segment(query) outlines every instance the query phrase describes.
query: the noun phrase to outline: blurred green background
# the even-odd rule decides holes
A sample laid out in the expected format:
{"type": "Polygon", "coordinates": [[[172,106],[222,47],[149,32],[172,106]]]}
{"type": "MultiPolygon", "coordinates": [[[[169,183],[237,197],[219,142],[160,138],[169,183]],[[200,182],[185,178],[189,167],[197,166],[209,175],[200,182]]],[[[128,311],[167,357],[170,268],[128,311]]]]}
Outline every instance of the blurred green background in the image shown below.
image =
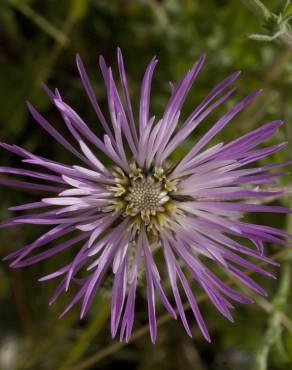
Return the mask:
{"type": "MultiPolygon", "coordinates": [[[[231,104],[257,87],[264,87],[264,93],[256,102],[228,126],[216,139],[227,141],[267,121],[280,118],[287,123],[273,140],[277,142],[291,138],[292,112],[292,56],[289,43],[289,26],[280,38],[272,42],[262,42],[249,39],[248,34],[261,33],[272,36],[283,23],[267,22],[249,9],[240,1],[232,0],[0,0],[0,141],[19,144],[36,153],[71,164],[70,155],[35,124],[27,112],[25,101],[30,100],[62,133],[66,132],[58,115],[41,89],[41,82],[47,82],[51,88],[58,87],[66,100],[98,131],[99,125],[82,88],[75,66],[75,56],[78,51],[86,65],[99,101],[106,112],[106,97],[97,62],[98,55],[103,54],[116,73],[116,47],[120,46],[124,55],[132,97],[137,99],[144,70],[153,55],[157,55],[159,62],[153,82],[151,113],[159,117],[169,96],[169,81],[176,82],[202,52],[207,52],[207,61],[184,107],[183,115],[189,113],[214,85],[233,71],[239,69],[244,72],[238,82],[239,92],[228,104],[208,119],[206,125],[210,124],[231,104]]],[[[282,370],[292,369],[292,300],[290,292],[290,266],[292,258],[289,248],[269,245],[266,250],[267,255],[278,257],[283,266],[275,271],[279,278],[275,281],[263,281],[256,277],[270,293],[267,299],[254,297],[257,304],[248,307],[236,306],[235,324],[228,323],[211,305],[200,292],[201,308],[208,324],[213,341],[210,346],[203,340],[191,319],[194,339],[187,337],[180,322],[170,321],[158,305],[159,326],[157,343],[154,347],[149,340],[146,322],[147,311],[144,292],[140,292],[133,338],[127,346],[111,339],[109,333],[109,295],[102,292],[97,296],[86,320],[79,321],[77,306],[61,321],[57,317],[72,293],[65,295],[52,307],[47,306],[56,282],[38,283],[37,278],[61,266],[69,256],[59,256],[22,271],[11,269],[3,262],[0,266],[0,370],[7,370],[155,369],[230,370],[282,370]]],[[[1,230],[1,257],[33,240],[42,230],[28,226],[1,230]]],[[[33,193],[1,188],[0,220],[10,217],[7,207],[35,199],[33,193]]],[[[250,221],[268,224],[291,230],[291,217],[270,215],[249,216],[250,221]]],[[[288,197],[274,202],[288,205],[291,192],[291,176],[287,176],[278,186],[283,186],[288,197]]],[[[265,1],[266,6],[278,16],[283,11],[286,1],[265,1]]],[[[19,159],[1,150],[0,165],[19,165],[19,159]]],[[[276,161],[291,159],[290,147],[272,157],[276,161]]],[[[178,154],[187,151],[200,129],[178,154]]]]}

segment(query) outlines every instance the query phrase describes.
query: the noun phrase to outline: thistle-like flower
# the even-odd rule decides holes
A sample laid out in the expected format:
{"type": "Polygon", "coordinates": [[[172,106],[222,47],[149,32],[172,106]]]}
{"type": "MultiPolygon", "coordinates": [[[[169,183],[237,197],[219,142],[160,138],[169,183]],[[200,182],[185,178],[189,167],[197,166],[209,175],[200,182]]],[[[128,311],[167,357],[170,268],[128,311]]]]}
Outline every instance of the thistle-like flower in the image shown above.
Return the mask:
{"type": "Polygon", "coordinates": [[[69,249],[75,250],[75,256],[69,264],[41,278],[41,281],[62,277],[52,298],[51,304],[74,283],[80,288],[63,314],[81,300],[81,318],[85,315],[99,288],[106,284],[112,286],[111,331],[113,338],[119,330],[121,340],[128,341],[131,335],[134,319],[136,291],[141,281],[146,283],[150,335],[153,343],[157,335],[155,299],[159,298],[165,308],[173,318],[179,316],[187,332],[191,337],[191,331],[185,314],[181,291],[185,295],[203,336],[210,342],[210,337],[197,303],[193,290],[200,286],[219,311],[232,322],[230,300],[243,303],[252,303],[251,299],[228,286],[203,261],[210,260],[226,274],[239,280],[249,288],[263,296],[267,293],[243,270],[250,270],[269,277],[274,276],[253,261],[257,260],[273,265],[278,264],[264,255],[264,243],[285,244],[288,234],[273,227],[248,223],[240,219],[245,212],[262,212],[283,213],[291,211],[283,207],[258,204],[251,201],[279,195],[280,192],[262,189],[261,185],[272,184],[283,172],[268,172],[289,163],[275,163],[252,168],[251,164],[281,149],[286,143],[255,149],[261,143],[273,136],[283,122],[279,121],[270,122],[231,142],[209,145],[212,139],[243,109],[261,92],[257,89],[230,109],[203,135],[196,142],[186,155],[178,161],[172,161],[172,155],[210,113],[227,100],[237,89],[229,87],[240,74],[235,72],[214,87],[208,95],[184,121],[180,117],[180,112],[190,89],[204,62],[204,54],[173,88],[162,118],[158,119],[149,115],[151,80],[158,59],[153,58],[147,68],[142,82],[138,118],[134,116],[121,52],[118,49],[118,66],[121,85],[121,95],[113,78],[112,71],[101,56],[99,60],[107,94],[110,122],[105,117],[100,108],[81,59],[77,55],[77,67],[85,90],[105,134],[100,139],[74,110],[64,102],[58,90],[52,91],[45,87],[48,96],[60,113],[75,145],[71,143],[28,103],[28,109],[34,118],[52,137],[69,151],[76,160],[76,165],[66,165],[37,155],[17,146],[1,143],[2,147],[22,157],[22,163],[44,168],[45,172],[1,166],[0,172],[30,177],[45,183],[0,178],[0,184],[41,191],[54,195],[42,197],[39,201],[9,208],[14,211],[38,210],[32,214],[15,217],[2,223],[2,227],[24,224],[50,225],[50,229],[36,240],[6,257],[14,268],[31,265],[69,249]],[[165,288],[172,291],[172,298],[166,296],[165,288]],[[194,288],[190,283],[186,276],[193,277],[194,288]],[[100,159],[106,158],[106,165],[100,159]]]}

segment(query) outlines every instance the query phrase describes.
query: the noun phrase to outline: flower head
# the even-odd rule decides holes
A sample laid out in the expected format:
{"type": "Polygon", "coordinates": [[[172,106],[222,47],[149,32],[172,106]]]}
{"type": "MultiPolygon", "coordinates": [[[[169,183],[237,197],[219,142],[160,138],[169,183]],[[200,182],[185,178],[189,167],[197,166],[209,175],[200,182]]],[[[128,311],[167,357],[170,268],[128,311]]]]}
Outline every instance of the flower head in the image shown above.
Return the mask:
{"type": "Polygon", "coordinates": [[[281,194],[276,191],[263,189],[262,185],[273,184],[281,172],[268,172],[289,163],[276,163],[254,168],[253,163],[281,149],[286,143],[255,149],[258,145],[274,135],[283,122],[279,121],[270,122],[231,142],[209,145],[212,139],[243,109],[261,92],[256,90],[239,102],[218,119],[207,132],[200,137],[186,155],[178,162],[172,161],[172,154],[184,142],[212,111],[222,104],[235,92],[235,88],[228,89],[240,73],[234,73],[215,86],[208,95],[184,121],[180,117],[180,112],[190,89],[204,63],[204,54],[174,87],[162,117],[158,119],[149,115],[151,80],[157,61],[154,57],[147,68],[142,80],[138,120],[134,116],[121,52],[118,49],[118,64],[122,94],[119,93],[110,67],[100,57],[100,65],[107,93],[110,122],[106,119],[99,106],[81,59],[77,55],[77,66],[85,90],[105,134],[100,139],[70,106],[64,102],[58,90],[52,91],[45,87],[48,96],[60,113],[71,136],[73,144],[64,137],[28,103],[28,109],[38,124],[73,155],[77,165],[66,165],[37,155],[15,145],[1,144],[2,147],[22,157],[24,163],[41,168],[45,171],[1,167],[0,172],[35,178],[38,182],[21,181],[2,178],[0,184],[38,190],[48,194],[36,202],[12,207],[14,211],[37,210],[32,214],[20,216],[1,223],[2,227],[20,224],[35,224],[50,225],[50,229],[36,240],[6,257],[14,268],[31,265],[75,246],[75,257],[65,266],[41,278],[42,281],[61,277],[51,303],[74,282],[80,289],[63,313],[68,312],[78,301],[82,301],[81,318],[85,315],[99,287],[110,282],[112,290],[111,329],[113,337],[119,331],[121,339],[130,340],[134,319],[136,290],[142,280],[146,281],[148,311],[151,340],[155,341],[157,333],[155,298],[159,298],[165,308],[174,319],[179,315],[188,334],[191,335],[180,292],[185,294],[202,334],[209,342],[210,338],[187,275],[192,276],[195,287],[200,286],[219,311],[232,321],[230,300],[250,304],[251,299],[228,286],[203,261],[209,258],[227,274],[239,280],[253,291],[265,296],[265,291],[243,271],[251,270],[271,278],[270,273],[247,258],[276,265],[274,261],[264,255],[264,243],[285,244],[288,233],[269,226],[248,223],[240,219],[245,212],[262,212],[283,213],[291,211],[283,207],[263,205],[250,201],[281,194]],[[170,299],[165,293],[165,287],[168,283],[173,293],[170,299]],[[164,261],[159,272],[157,258],[164,261]],[[166,285],[162,280],[166,275],[169,279],[166,285]],[[107,156],[106,165],[100,158],[107,156]]]}

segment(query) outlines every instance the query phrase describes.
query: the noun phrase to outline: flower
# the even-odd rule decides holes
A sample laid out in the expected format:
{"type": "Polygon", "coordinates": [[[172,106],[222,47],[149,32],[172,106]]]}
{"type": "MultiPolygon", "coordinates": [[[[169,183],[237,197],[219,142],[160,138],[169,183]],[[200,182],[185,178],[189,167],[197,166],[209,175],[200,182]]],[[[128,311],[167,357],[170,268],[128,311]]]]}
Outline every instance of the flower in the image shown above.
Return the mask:
{"type": "Polygon", "coordinates": [[[118,65],[124,104],[110,70],[101,56],[99,61],[106,88],[110,119],[109,124],[99,106],[81,59],[77,55],[77,65],[82,83],[104,132],[103,138],[99,138],[70,106],[64,102],[58,90],[45,89],[51,101],[59,111],[78,148],[69,142],[28,102],[28,108],[36,122],[75,157],[77,165],[67,165],[33,154],[19,146],[2,143],[2,147],[22,157],[22,163],[44,168],[45,172],[1,166],[0,172],[36,178],[45,184],[4,178],[0,179],[1,184],[51,193],[37,202],[11,207],[12,211],[42,210],[37,213],[15,217],[1,223],[2,227],[24,224],[50,225],[50,230],[30,244],[5,257],[16,268],[32,265],[77,245],[76,256],[67,265],[41,278],[40,281],[63,277],[52,298],[51,303],[74,282],[80,289],[62,314],[66,313],[81,299],[81,319],[86,314],[99,287],[110,282],[112,286],[111,331],[113,338],[119,331],[121,340],[130,340],[134,319],[136,291],[141,281],[146,280],[150,336],[154,343],[157,335],[155,297],[159,298],[165,308],[174,319],[178,315],[190,337],[191,332],[185,313],[180,291],[184,292],[202,334],[210,342],[210,337],[186,274],[199,285],[223,316],[232,321],[230,300],[246,304],[253,302],[250,298],[236,291],[220,279],[203,261],[210,260],[220,267],[222,271],[239,280],[250,289],[262,295],[267,293],[242,270],[251,270],[268,277],[274,276],[254,262],[248,261],[248,257],[273,265],[278,264],[264,255],[264,243],[285,244],[288,234],[273,227],[248,223],[241,219],[245,212],[263,212],[282,213],[291,212],[287,208],[249,202],[252,197],[256,200],[278,195],[282,192],[262,189],[260,185],[273,184],[282,173],[268,171],[289,164],[289,162],[250,167],[252,163],[282,149],[287,143],[256,149],[254,148],[275,134],[283,122],[274,120],[228,143],[219,143],[207,147],[211,140],[243,109],[262,91],[257,89],[226,112],[194,145],[184,157],[176,163],[170,157],[207,116],[235,92],[235,88],[228,89],[240,73],[235,72],[214,87],[209,94],[184,121],[179,116],[187,95],[203,64],[205,56],[201,56],[173,89],[163,115],[158,121],[149,115],[151,80],[158,59],[153,58],[147,68],[141,86],[138,123],[133,113],[121,51],[118,48],[118,65]],[[166,275],[173,294],[172,303],[167,297],[162,279],[166,275]],[[41,252],[40,248],[51,244],[62,237],[61,241],[41,252]],[[105,156],[108,164],[103,164],[100,158],[105,156]],[[158,271],[158,259],[164,262],[158,271]]]}

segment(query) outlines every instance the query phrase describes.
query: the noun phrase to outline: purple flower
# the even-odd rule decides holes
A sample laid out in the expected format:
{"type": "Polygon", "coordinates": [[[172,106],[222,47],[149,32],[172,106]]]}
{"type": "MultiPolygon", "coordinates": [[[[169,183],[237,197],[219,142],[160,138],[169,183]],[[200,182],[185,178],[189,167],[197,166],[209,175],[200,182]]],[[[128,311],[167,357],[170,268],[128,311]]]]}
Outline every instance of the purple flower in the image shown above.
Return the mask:
{"type": "Polygon", "coordinates": [[[67,313],[77,302],[81,300],[81,318],[85,315],[99,287],[110,282],[112,287],[111,332],[114,338],[119,330],[121,340],[128,341],[131,335],[134,319],[136,292],[141,281],[146,281],[148,311],[151,340],[155,342],[157,331],[155,298],[159,298],[165,308],[174,319],[179,316],[187,332],[191,336],[190,328],[186,317],[180,292],[184,292],[203,336],[210,342],[209,334],[186,275],[191,276],[225,317],[232,321],[230,300],[247,304],[253,301],[228,286],[204,263],[202,258],[211,260],[228,275],[239,280],[249,288],[262,295],[266,295],[265,291],[243,271],[250,270],[268,277],[274,276],[246,258],[251,258],[273,265],[278,264],[264,255],[264,243],[286,244],[287,233],[269,226],[248,223],[240,219],[245,212],[289,213],[289,209],[278,206],[263,205],[250,201],[278,195],[278,191],[266,190],[261,185],[275,184],[275,179],[284,172],[269,172],[290,162],[285,162],[252,167],[253,163],[283,148],[287,143],[256,149],[258,145],[273,136],[281,125],[281,121],[270,122],[233,141],[208,146],[212,139],[243,109],[262,91],[256,90],[230,109],[203,135],[180,161],[172,162],[172,155],[206,117],[237,90],[229,87],[240,74],[235,72],[213,88],[209,94],[184,121],[180,116],[180,112],[190,89],[202,67],[205,57],[201,56],[173,89],[163,115],[159,120],[149,114],[151,82],[157,59],[153,58],[147,68],[141,86],[138,118],[134,117],[122,55],[118,49],[118,64],[122,94],[119,93],[110,68],[101,56],[99,61],[107,92],[110,122],[103,115],[81,60],[77,55],[77,66],[85,90],[105,134],[99,139],[77,113],[63,101],[58,90],[52,91],[45,87],[48,96],[60,113],[74,143],[69,142],[42,116],[28,103],[28,109],[34,118],[51,136],[68,150],[76,160],[76,165],[66,165],[37,155],[17,146],[1,143],[2,147],[22,157],[25,164],[44,168],[43,172],[1,166],[0,172],[30,177],[43,182],[22,181],[0,178],[0,184],[49,193],[36,202],[12,207],[13,211],[37,210],[32,214],[15,217],[2,223],[2,227],[24,224],[50,225],[50,229],[36,240],[7,256],[13,267],[18,268],[32,265],[70,248],[75,248],[75,256],[69,264],[41,278],[40,281],[62,278],[52,298],[51,304],[74,283],[80,288],[63,313],[67,313]],[[173,296],[170,303],[163,285],[169,285],[173,296]],[[162,271],[158,272],[157,259],[161,261],[162,271]],[[109,165],[101,163],[105,156],[109,165]],[[169,279],[163,284],[164,275],[169,279]],[[49,245],[43,252],[38,250],[49,245]]]}

